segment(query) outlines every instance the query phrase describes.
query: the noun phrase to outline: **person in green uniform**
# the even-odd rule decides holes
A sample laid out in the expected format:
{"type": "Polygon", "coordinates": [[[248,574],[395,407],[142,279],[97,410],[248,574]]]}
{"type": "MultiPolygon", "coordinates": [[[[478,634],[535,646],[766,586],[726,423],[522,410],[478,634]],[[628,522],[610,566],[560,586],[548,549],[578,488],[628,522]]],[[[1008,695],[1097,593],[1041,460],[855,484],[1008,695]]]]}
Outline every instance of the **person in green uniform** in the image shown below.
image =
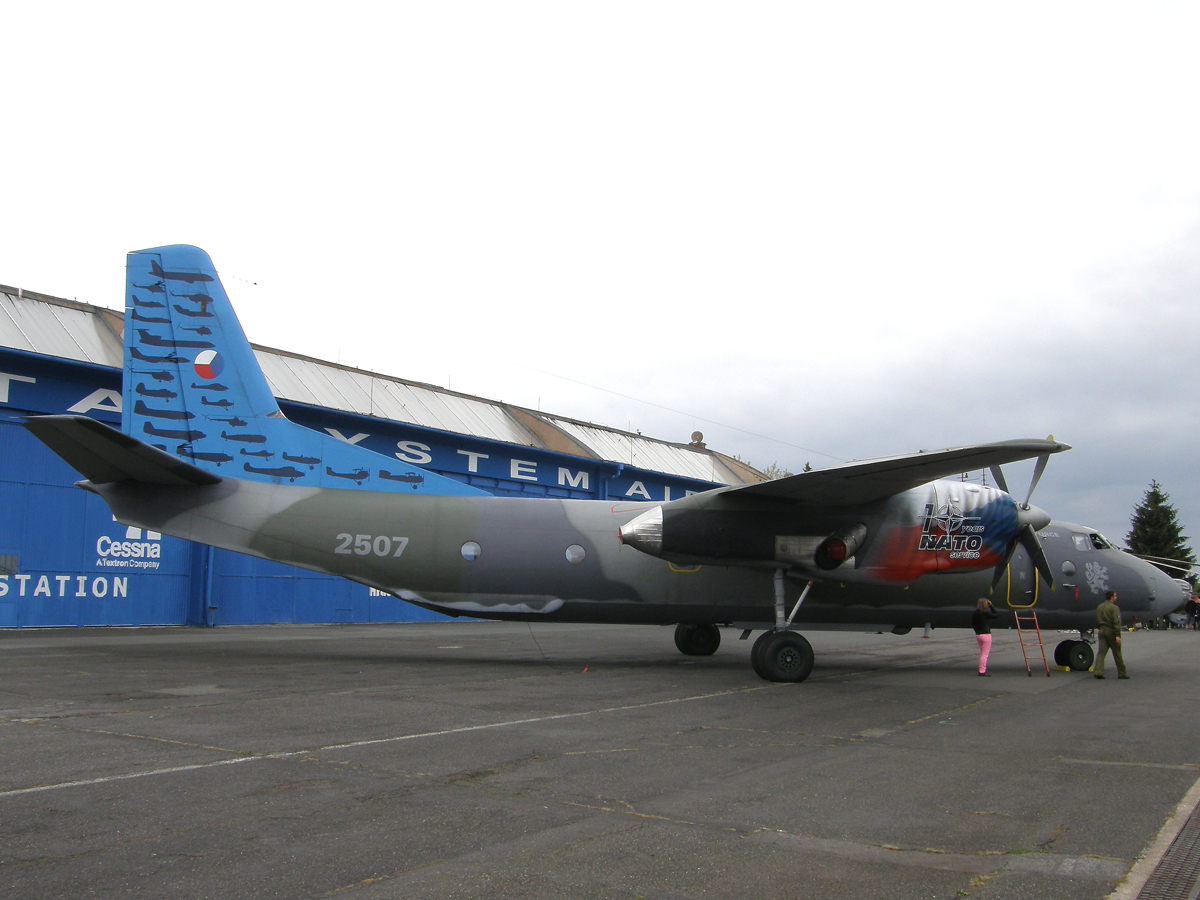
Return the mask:
{"type": "Polygon", "coordinates": [[[1117,592],[1109,590],[1105,593],[1103,602],[1096,609],[1097,633],[1097,651],[1093,669],[1094,678],[1104,679],[1105,658],[1110,648],[1117,666],[1119,679],[1128,679],[1126,668],[1123,658],[1121,644],[1121,618],[1120,611],[1116,604],[1117,592]]]}

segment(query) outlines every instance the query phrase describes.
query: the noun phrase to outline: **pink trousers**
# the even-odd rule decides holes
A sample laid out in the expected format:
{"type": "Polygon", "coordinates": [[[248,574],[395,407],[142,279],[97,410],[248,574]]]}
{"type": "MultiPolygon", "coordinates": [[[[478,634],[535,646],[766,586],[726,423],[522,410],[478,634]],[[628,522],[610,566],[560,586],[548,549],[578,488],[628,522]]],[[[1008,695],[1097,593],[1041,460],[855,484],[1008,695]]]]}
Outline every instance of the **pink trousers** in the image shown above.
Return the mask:
{"type": "Polygon", "coordinates": [[[987,662],[990,651],[992,640],[992,634],[977,634],[976,637],[980,652],[978,670],[981,674],[986,672],[987,662]]]}

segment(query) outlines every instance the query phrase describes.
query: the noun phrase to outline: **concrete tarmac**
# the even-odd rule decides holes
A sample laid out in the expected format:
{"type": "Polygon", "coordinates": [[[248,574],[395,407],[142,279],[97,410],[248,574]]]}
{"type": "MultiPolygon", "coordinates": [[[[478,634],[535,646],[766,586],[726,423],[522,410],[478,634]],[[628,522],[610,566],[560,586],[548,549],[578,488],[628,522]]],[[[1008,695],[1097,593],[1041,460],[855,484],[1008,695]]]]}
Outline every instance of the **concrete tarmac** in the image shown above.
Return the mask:
{"type": "Polygon", "coordinates": [[[119,629],[0,631],[0,896],[7,898],[541,898],[1105,898],[1115,888],[1200,776],[1200,632],[1138,632],[1125,638],[1129,681],[1056,671],[1027,678],[1015,631],[996,632],[990,678],[977,677],[972,633],[938,630],[931,637],[812,632],[817,668],[803,685],[768,685],[750,671],[747,644],[728,629],[715,657],[685,658],[674,649],[671,628],[453,623],[374,626],[119,629]]]}

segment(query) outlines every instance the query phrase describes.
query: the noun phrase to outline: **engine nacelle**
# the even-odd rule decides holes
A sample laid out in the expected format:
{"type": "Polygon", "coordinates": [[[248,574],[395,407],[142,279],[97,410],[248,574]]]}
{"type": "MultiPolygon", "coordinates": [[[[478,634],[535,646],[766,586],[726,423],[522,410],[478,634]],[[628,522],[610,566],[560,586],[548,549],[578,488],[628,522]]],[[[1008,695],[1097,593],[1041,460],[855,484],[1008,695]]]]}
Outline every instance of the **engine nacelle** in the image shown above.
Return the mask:
{"type": "Polygon", "coordinates": [[[858,524],[838,529],[818,546],[814,554],[814,559],[818,567],[824,570],[832,570],[837,568],[854,555],[864,542],[867,534],[867,527],[863,522],[858,524]]]}

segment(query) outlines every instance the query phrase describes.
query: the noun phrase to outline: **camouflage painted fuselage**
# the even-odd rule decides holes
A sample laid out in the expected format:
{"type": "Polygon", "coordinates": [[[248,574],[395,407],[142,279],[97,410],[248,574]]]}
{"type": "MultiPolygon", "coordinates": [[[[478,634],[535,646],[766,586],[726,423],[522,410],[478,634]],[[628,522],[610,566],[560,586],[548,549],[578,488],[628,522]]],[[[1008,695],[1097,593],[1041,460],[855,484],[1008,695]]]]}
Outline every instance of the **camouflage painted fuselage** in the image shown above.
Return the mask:
{"type": "MultiPolygon", "coordinates": [[[[114,483],[94,487],[121,521],[181,537],[351,579],[447,614],[487,618],[606,623],[734,623],[764,627],[774,622],[773,571],[780,564],[764,560],[695,565],[655,558],[618,542],[618,528],[648,508],[645,504],[488,497],[448,497],[278,486],[231,479],[212,486],[180,488],[114,483]]],[[[1180,588],[1147,563],[1116,550],[1082,549],[1071,537],[1090,530],[1055,522],[1039,533],[1054,571],[1073,571],[1052,589],[1038,578],[1028,557],[1019,548],[992,597],[1010,622],[1010,609],[1035,605],[1044,628],[1090,628],[1104,588],[1118,590],[1127,618],[1161,615],[1183,602],[1180,588]]],[[[914,572],[908,582],[872,576],[872,555],[895,550],[868,546],[855,560],[817,580],[795,619],[806,626],[967,627],[977,599],[989,595],[991,570],[914,572]]],[[[834,522],[861,517],[878,533],[889,534],[888,524],[924,505],[930,486],[860,509],[806,509],[803,523],[776,509],[745,509],[770,533],[822,534],[834,522]]],[[[794,603],[810,574],[797,573],[785,581],[788,607],[794,603]]]]}

